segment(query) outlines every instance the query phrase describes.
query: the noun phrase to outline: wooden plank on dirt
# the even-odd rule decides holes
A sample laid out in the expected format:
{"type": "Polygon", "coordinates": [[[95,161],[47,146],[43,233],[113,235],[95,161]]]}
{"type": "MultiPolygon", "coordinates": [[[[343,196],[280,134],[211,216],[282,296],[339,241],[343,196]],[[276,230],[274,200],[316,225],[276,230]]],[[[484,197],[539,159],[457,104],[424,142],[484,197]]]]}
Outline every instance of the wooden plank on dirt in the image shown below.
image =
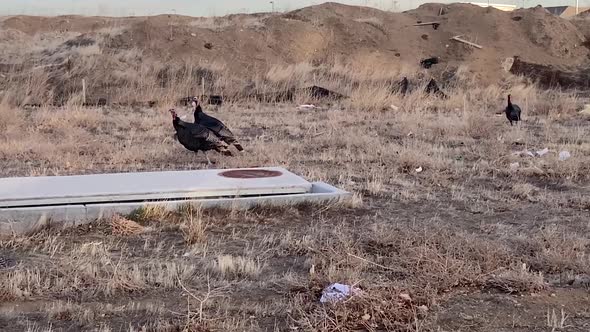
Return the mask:
{"type": "Polygon", "coordinates": [[[423,22],[414,24],[414,26],[420,26],[435,25],[435,24],[439,25],[442,23],[439,21],[434,21],[430,22],[423,22]]]}
{"type": "Polygon", "coordinates": [[[459,35],[451,38],[449,39],[453,40],[466,44],[479,49],[483,49],[483,46],[477,44],[466,40],[461,38],[459,38],[463,35],[459,35]]]}

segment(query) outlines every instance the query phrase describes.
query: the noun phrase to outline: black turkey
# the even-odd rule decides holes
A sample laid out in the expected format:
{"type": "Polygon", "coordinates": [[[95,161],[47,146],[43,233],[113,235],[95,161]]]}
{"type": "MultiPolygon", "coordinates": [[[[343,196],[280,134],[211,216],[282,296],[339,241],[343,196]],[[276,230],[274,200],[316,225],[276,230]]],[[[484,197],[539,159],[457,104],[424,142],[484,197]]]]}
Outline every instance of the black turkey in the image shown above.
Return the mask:
{"type": "Polygon", "coordinates": [[[196,123],[192,123],[183,121],[179,118],[174,109],[169,110],[172,115],[174,128],[176,132],[175,136],[182,145],[188,150],[196,152],[202,151],[205,155],[207,159],[208,165],[212,164],[207,154],[207,151],[214,150],[228,156],[232,156],[232,152],[228,150],[228,145],[217,137],[212,131],[205,127],[196,123]]]}
{"type": "Polygon", "coordinates": [[[517,122],[521,120],[521,110],[519,106],[515,104],[512,104],[511,100],[511,96],[509,93],[508,98],[508,104],[505,110],[506,116],[512,126],[513,122],[517,122]]]}
{"type": "Polygon", "coordinates": [[[192,101],[192,105],[194,109],[194,119],[195,123],[199,124],[207,128],[213,132],[221,140],[229,145],[234,145],[239,152],[244,150],[241,144],[237,140],[234,135],[228,127],[222,122],[216,118],[204,113],[198,100],[198,99],[193,97],[192,101]]]}

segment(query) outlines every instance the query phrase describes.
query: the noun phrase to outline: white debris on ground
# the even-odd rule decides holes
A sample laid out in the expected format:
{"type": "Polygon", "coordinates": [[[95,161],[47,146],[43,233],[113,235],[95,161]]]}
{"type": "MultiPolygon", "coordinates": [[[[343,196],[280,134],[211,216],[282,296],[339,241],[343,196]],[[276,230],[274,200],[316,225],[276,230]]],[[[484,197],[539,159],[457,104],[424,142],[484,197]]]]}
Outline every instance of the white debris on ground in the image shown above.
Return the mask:
{"type": "Polygon", "coordinates": [[[520,156],[526,156],[535,157],[535,154],[532,152],[526,149],[523,149],[525,150],[513,152],[513,155],[520,156]]]}
{"type": "Polygon", "coordinates": [[[326,287],[323,291],[320,300],[321,303],[326,303],[330,302],[332,303],[341,301],[353,295],[357,294],[361,292],[358,288],[351,286],[343,284],[337,283],[333,283],[326,287]]]}
{"type": "Polygon", "coordinates": [[[551,151],[547,148],[546,148],[539,150],[535,151],[531,151],[527,149],[526,149],[519,151],[513,152],[513,155],[517,156],[526,157],[526,156],[533,157],[542,157],[550,152],[551,151]]]}
{"type": "MultiPolygon", "coordinates": [[[[531,151],[526,149],[520,151],[516,151],[511,154],[515,156],[526,157],[542,157],[546,155],[550,152],[552,152],[547,148],[543,148],[545,149],[535,151],[531,151]]],[[[568,151],[560,151],[558,157],[559,161],[565,161],[571,158],[571,153],[568,151]]],[[[515,161],[515,163],[510,164],[510,168],[512,169],[516,169],[519,167],[519,163],[515,161]]]]}
{"type": "Polygon", "coordinates": [[[590,104],[585,104],[583,108],[578,112],[582,114],[590,115],[590,104]]]}
{"type": "Polygon", "coordinates": [[[566,151],[561,151],[559,154],[559,159],[560,161],[564,161],[570,158],[571,158],[571,156],[570,152],[566,151]]]}
{"type": "Polygon", "coordinates": [[[302,111],[305,110],[312,110],[318,108],[318,107],[312,104],[303,104],[298,106],[297,109],[302,111]]]}
{"type": "Polygon", "coordinates": [[[544,149],[536,151],[537,156],[541,157],[549,152],[549,149],[548,148],[544,148],[544,149]]]}

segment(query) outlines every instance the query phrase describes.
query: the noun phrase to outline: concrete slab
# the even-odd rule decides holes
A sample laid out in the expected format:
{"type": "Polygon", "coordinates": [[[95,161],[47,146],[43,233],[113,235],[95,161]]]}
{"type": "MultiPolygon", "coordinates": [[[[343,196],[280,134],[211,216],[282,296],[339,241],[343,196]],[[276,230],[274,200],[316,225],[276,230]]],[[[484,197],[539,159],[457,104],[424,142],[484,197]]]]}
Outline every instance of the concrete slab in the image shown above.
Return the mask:
{"type": "Polygon", "coordinates": [[[267,206],[277,206],[294,205],[302,203],[314,203],[331,204],[348,201],[352,194],[322,182],[309,183],[311,188],[309,192],[290,194],[278,194],[263,196],[230,198],[232,197],[208,198],[204,197],[182,200],[173,200],[153,202],[101,203],[92,203],[81,205],[70,205],[35,207],[23,207],[0,208],[0,235],[17,235],[34,231],[40,227],[48,225],[52,227],[65,228],[92,222],[98,219],[110,217],[115,214],[127,215],[142,207],[155,206],[161,206],[170,211],[174,211],[183,205],[190,204],[206,208],[215,207],[236,209],[240,210],[262,205],[267,206]]]}
{"type": "Polygon", "coordinates": [[[236,197],[245,196],[306,193],[311,190],[312,185],[304,179],[280,167],[266,167],[249,169],[180,171],[158,172],[124,173],[71,176],[0,178],[0,208],[41,206],[46,205],[60,205],[159,200],[170,200],[192,198],[236,197]],[[268,177],[259,177],[261,174],[268,177]]]}

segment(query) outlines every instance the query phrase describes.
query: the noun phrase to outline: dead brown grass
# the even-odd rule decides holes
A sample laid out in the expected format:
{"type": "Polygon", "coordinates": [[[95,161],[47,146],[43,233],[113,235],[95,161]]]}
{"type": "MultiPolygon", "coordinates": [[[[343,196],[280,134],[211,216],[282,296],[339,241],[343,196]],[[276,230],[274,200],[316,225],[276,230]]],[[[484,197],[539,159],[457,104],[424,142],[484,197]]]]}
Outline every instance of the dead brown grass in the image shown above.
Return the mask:
{"type": "MultiPolygon", "coordinates": [[[[246,100],[206,110],[224,120],[242,140],[247,152],[231,158],[213,155],[219,168],[282,165],[310,180],[322,180],[355,193],[355,202],[348,206],[305,206],[277,209],[213,211],[187,206],[174,213],[154,204],[127,216],[63,231],[51,230],[0,241],[0,251],[16,256],[21,264],[10,270],[0,270],[0,299],[14,311],[0,309],[0,317],[17,330],[67,329],[76,323],[82,329],[152,331],[246,331],[457,330],[463,318],[457,311],[448,310],[456,300],[466,313],[482,291],[489,296],[485,303],[494,306],[480,323],[481,330],[510,329],[513,323],[493,318],[507,313],[495,301],[517,293],[529,311],[513,319],[532,330],[558,325],[560,316],[546,311],[558,303],[572,313],[587,300],[559,295],[569,276],[590,274],[587,210],[590,156],[587,120],[574,113],[581,101],[568,94],[517,85],[465,88],[471,79],[462,77],[446,90],[450,98],[443,101],[416,91],[404,97],[392,92],[366,68],[357,72],[337,66],[320,71],[310,64],[276,68],[265,74],[256,89],[261,92],[319,81],[352,97],[339,103],[319,103],[320,109],[299,112],[294,104],[266,105],[246,100]],[[331,306],[318,303],[322,288],[333,282],[359,285],[364,294],[331,306]],[[512,129],[503,117],[494,114],[502,109],[507,90],[524,109],[524,122],[512,129]],[[512,155],[525,148],[534,151],[547,147],[551,152],[541,158],[512,155]],[[573,155],[568,161],[558,161],[557,154],[566,149],[573,155]],[[555,278],[564,278],[564,283],[547,283],[555,278]],[[547,315],[549,323],[535,319],[547,315]]],[[[76,101],[61,109],[47,106],[28,111],[13,105],[22,103],[7,97],[0,107],[0,160],[3,176],[52,175],[202,168],[206,163],[171,140],[173,132],[164,108],[82,107],[76,101]]],[[[120,90],[120,100],[138,100],[148,95],[168,103],[196,86],[189,74],[195,67],[182,67],[184,75],[167,68],[169,85],[162,89],[153,78],[157,68],[121,72],[145,83],[120,90]]],[[[217,88],[239,91],[231,80],[220,74],[217,88]]],[[[100,57],[105,54],[88,50],[87,58],[100,57]]]]}
{"type": "Polygon", "coordinates": [[[112,229],[112,233],[116,235],[128,236],[132,235],[136,235],[142,233],[147,229],[134,221],[117,215],[110,219],[110,225],[112,229]]]}

